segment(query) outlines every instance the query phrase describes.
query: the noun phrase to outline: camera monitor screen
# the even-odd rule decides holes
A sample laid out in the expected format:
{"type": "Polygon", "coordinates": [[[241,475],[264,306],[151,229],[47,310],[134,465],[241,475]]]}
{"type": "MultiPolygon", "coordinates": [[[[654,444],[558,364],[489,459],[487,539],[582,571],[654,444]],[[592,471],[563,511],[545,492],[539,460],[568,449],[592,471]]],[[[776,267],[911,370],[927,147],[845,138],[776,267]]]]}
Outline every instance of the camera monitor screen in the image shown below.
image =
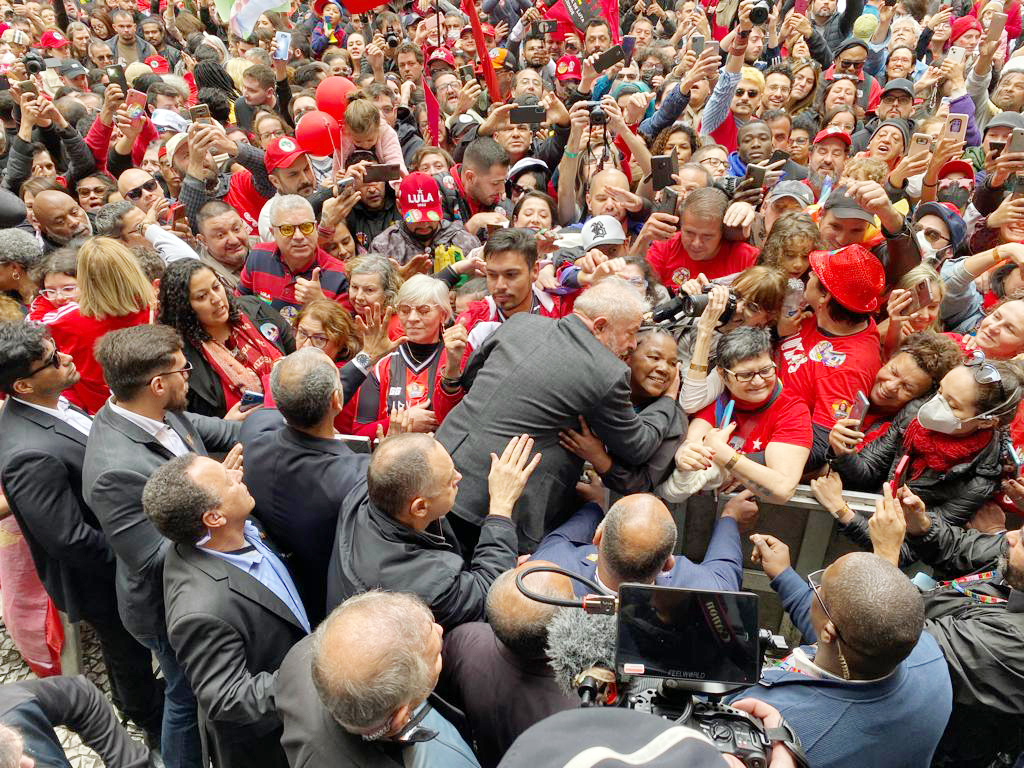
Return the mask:
{"type": "Polygon", "coordinates": [[[683,683],[692,682],[692,689],[713,693],[724,692],[740,686],[755,684],[759,678],[761,661],[758,634],[758,596],[754,593],[710,591],[632,584],[620,586],[616,650],[616,671],[622,675],[671,678],[683,683]]]}

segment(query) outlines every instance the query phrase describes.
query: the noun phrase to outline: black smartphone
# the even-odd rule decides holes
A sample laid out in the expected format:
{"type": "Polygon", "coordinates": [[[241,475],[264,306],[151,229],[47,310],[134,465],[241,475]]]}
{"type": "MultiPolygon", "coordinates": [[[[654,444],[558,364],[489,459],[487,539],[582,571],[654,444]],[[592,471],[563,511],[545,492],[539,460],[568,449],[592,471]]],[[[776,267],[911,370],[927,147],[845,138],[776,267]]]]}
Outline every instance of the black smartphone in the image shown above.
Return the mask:
{"type": "Polygon", "coordinates": [[[116,84],[121,88],[122,92],[127,92],[128,86],[125,76],[124,69],[120,64],[106,67],[104,71],[107,75],[110,83],[116,84]]]}
{"type": "Polygon", "coordinates": [[[622,47],[625,54],[625,60],[628,66],[632,59],[636,44],[636,37],[631,35],[625,35],[622,40],[622,47]]]}
{"type": "Polygon", "coordinates": [[[555,34],[557,31],[557,20],[545,19],[540,21],[536,22],[535,26],[538,32],[542,34],[555,34]]]}
{"type": "Polygon", "coordinates": [[[654,205],[653,212],[666,213],[672,215],[677,215],[678,199],[678,194],[676,190],[670,187],[666,187],[661,190],[662,196],[661,200],[654,205]]]}
{"type": "Polygon", "coordinates": [[[755,183],[757,187],[763,187],[765,182],[766,168],[752,164],[748,164],[746,172],[746,177],[752,179],[755,183]]]}
{"type": "Polygon", "coordinates": [[[464,84],[471,82],[475,79],[474,71],[472,65],[464,65],[459,67],[458,71],[460,80],[464,84]]]}
{"type": "Polygon", "coordinates": [[[992,140],[990,143],[990,151],[1000,154],[1006,146],[1006,141],[1001,141],[992,140]]]}
{"type": "Polygon", "coordinates": [[[769,159],[768,163],[771,164],[780,161],[785,161],[790,159],[790,153],[780,149],[776,149],[772,154],[769,159]]]}
{"type": "Polygon", "coordinates": [[[625,53],[621,45],[615,45],[598,56],[594,63],[595,70],[599,73],[604,72],[616,64],[625,60],[625,53]]]}
{"type": "Polygon", "coordinates": [[[654,156],[651,158],[652,180],[652,186],[654,191],[661,190],[674,184],[675,183],[672,177],[673,173],[678,173],[678,157],[675,149],[672,154],[654,156]]]}
{"type": "Polygon", "coordinates": [[[546,110],[544,106],[540,105],[533,105],[531,106],[517,106],[512,109],[509,114],[509,122],[514,125],[523,124],[540,125],[546,117],[546,110]]]}
{"type": "Polygon", "coordinates": [[[398,164],[371,164],[366,167],[363,176],[364,183],[383,182],[397,180],[401,178],[400,168],[398,164]]]}

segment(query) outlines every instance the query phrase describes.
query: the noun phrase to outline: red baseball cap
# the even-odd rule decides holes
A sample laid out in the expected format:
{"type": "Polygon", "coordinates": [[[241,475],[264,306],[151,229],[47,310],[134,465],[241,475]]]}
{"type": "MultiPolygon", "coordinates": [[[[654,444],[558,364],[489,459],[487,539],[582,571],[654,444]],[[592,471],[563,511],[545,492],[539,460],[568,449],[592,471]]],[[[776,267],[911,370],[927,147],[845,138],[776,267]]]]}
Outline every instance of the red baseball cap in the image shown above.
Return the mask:
{"type": "Polygon", "coordinates": [[[971,179],[975,179],[975,172],[973,166],[967,161],[960,159],[954,159],[945,163],[940,169],[938,173],[938,180],[944,179],[951,173],[958,172],[962,173],[967,177],[971,179]]]}
{"type": "Polygon", "coordinates": [[[440,222],[443,217],[443,212],[439,187],[437,181],[430,175],[420,172],[413,172],[406,176],[399,186],[397,203],[399,212],[405,222],[411,224],[423,222],[440,222]]]}
{"type": "Polygon", "coordinates": [[[272,139],[265,150],[264,160],[266,171],[270,173],[279,168],[290,167],[299,157],[309,154],[300,147],[294,138],[287,136],[272,139]]]}
{"type": "Polygon", "coordinates": [[[481,26],[482,31],[484,36],[488,36],[494,38],[496,37],[496,30],[494,26],[488,23],[483,23],[481,26]]]}
{"type": "Polygon", "coordinates": [[[436,62],[443,62],[454,70],[456,67],[456,63],[452,52],[443,47],[438,47],[430,54],[427,60],[428,71],[430,68],[430,64],[436,62]]]}
{"type": "Polygon", "coordinates": [[[170,72],[169,62],[165,57],[155,54],[144,59],[144,63],[148,65],[152,69],[155,74],[169,74],[170,72]]]}
{"type": "Polygon", "coordinates": [[[817,144],[826,139],[835,138],[839,139],[845,143],[848,148],[853,144],[849,134],[836,127],[828,127],[818,132],[815,136],[812,144],[817,144]]]}
{"type": "Polygon", "coordinates": [[[831,251],[811,251],[808,258],[812,270],[827,291],[845,308],[855,312],[864,313],[876,310],[885,285],[885,273],[883,265],[866,247],[854,244],[831,251]]]}
{"type": "Polygon", "coordinates": [[[47,49],[57,49],[65,46],[70,45],[70,41],[59,32],[52,30],[46,30],[43,34],[40,40],[40,47],[47,49]]]}
{"type": "Polygon", "coordinates": [[[582,72],[580,58],[570,55],[565,55],[558,59],[556,66],[556,79],[561,82],[567,80],[576,80],[578,81],[582,79],[582,72]]]}

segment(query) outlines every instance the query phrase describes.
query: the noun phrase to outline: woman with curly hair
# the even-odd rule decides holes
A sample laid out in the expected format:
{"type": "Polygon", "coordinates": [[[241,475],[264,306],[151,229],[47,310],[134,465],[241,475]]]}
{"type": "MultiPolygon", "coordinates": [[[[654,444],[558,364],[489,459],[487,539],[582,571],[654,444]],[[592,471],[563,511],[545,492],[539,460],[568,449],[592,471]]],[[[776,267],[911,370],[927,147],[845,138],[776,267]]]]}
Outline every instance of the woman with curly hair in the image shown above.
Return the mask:
{"type": "Polygon", "coordinates": [[[688,162],[693,154],[700,146],[695,132],[692,126],[684,122],[676,122],[659,133],[654,139],[651,146],[651,152],[652,156],[671,154],[673,149],[677,150],[678,159],[680,164],[688,162]]]}
{"type": "Polygon", "coordinates": [[[174,328],[180,333],[185,343],[183,351],[192,368],[190,375],[187,410],[200,414],[221,417],[237,405],[245,391],[264,393],[262,380],[270,371],[275,360],[295,350],[295,339],[291,327],[279,313],[256,296],[232,296],[213,270],[196,259],[182,259],[168,265],[161,282],[159,302],[160,308],[159,322],[174,328]]]}

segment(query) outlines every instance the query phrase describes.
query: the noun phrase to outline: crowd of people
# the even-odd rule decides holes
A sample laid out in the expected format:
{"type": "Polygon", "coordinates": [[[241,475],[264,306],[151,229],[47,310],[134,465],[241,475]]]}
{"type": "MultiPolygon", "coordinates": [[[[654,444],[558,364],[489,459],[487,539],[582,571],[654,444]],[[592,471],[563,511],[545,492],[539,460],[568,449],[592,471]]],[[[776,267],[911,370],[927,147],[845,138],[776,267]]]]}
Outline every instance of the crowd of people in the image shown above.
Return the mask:
{"type": "MultiPolygon", "coordinates": [[[[253,4],[166,0],[0,0],[0,579],[6,628],[40,680],[0,687],[0,766],[67,764],[52,725],[71,725],[109,766],[537,766],[561,721],[580,699],[557,683],[548,643],[556,608],[526,599],[515,579],[529,564],[556,565],[615,595],[624,582],[736,592],[748,567],[764,571],[803,642],[730,702],[772,726],[771,767],[796,765],[782,732],[799,738],[809,766],[1024,766],[1024,409],[1024,38],[1020,0],[716,0],[604,0],[599,15],[576,0],[391,3],[360,12],[339,0],[316,0],[254,15],[253,4]],[[784,506],[805,483],[852,550],[814,574],[797,574],[786,543],[758,522],[759,502],[784,506]],[[60,612],[96,632],[112,688],[109,702],[85,677],[59,677],[60,612]],[[702,562],[680,555],[681,510],[698,493],[722,498],[702,562]],[[849,501],[851,490],[878,495],[874,515],[849,501]]],[[[646,729],[563,727],[553,739],[573,751],[600,744],[632,752],[646,729]]],[[[564,575],[546,570],[523,577],[532,590],[563,602],[587,591],[564,575]]],[[[702,765],[739,764],[713,750],[702,765]]]]}

